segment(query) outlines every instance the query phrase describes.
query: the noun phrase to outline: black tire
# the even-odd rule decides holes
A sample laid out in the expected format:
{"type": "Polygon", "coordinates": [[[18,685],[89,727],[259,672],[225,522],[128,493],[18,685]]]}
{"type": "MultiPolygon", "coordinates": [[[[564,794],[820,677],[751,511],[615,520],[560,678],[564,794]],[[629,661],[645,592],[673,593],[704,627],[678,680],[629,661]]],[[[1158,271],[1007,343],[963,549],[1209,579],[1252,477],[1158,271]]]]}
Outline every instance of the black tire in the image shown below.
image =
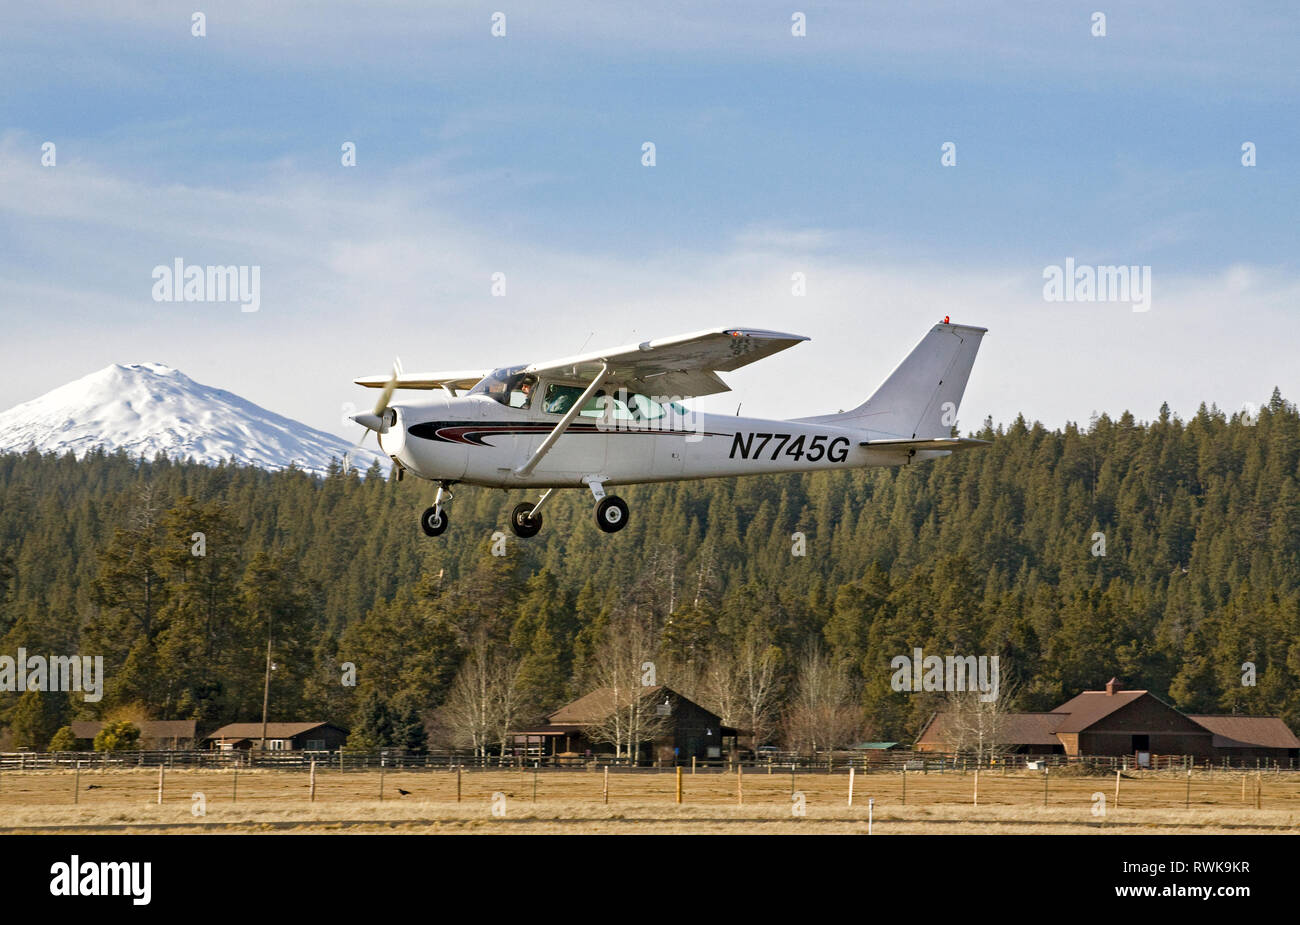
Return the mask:
{"type": "Polygon", "coordinates": [[[629,514],[629,507],[620,497],[609,495],[602,499],[596,506],[596,520],[599,527],[604,533],[616,533],[626,525],[629,514]]]}
{"type": "Polygon", "coordinates": [[[523,502],[516,506],[511,515],[511,526],[514,533],[521,538],[527,538],[535,536],[540,530],[543,524],[542,515],[532,516],[533,503],[523,502]]]}
{"type": "Polygon", "coordinates": [[[449,522],[448,513],[445,508],[440,512],[433,506],[424,511],[420,519],[421,527],[426,536],[435,537],[441,535],[446,531],[449,522]]]}

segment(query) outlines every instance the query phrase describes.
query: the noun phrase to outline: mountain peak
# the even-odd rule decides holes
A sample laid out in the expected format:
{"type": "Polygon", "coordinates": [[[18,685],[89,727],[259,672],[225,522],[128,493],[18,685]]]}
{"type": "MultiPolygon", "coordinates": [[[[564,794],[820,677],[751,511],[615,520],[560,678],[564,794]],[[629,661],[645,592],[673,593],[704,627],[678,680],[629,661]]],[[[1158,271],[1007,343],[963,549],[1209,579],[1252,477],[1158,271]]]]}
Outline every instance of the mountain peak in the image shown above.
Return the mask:
{"type": "Polygon", "coordinates": [[[104,370],[115,370],[137,372],[145,372],[160,375],[170,375],[174,374],[183,375],[176,369],[165,364],[156,362],[144,362],[146,363],[112,364],[104,370]]]}
{"type": "Polygon", "coordinates": [[[160,452],[175,460],[187,459],[210,464],[229,460],[273,470],[294,465],[313,474],[324,474],[333,460],[348,456],[351,464],[364,470],[377,459],[386,470],[388,460],[369,450],[353,450],[343,439],[274,413],[225,390],[197,383],[179,370],[161,362],[115,363],[0,413],[0,452],[24,452],[30,448],[61,454],[72,450],[79,458],[96,446],[111,452],[122,449],[133,456],[151,458],[160,452]]]}

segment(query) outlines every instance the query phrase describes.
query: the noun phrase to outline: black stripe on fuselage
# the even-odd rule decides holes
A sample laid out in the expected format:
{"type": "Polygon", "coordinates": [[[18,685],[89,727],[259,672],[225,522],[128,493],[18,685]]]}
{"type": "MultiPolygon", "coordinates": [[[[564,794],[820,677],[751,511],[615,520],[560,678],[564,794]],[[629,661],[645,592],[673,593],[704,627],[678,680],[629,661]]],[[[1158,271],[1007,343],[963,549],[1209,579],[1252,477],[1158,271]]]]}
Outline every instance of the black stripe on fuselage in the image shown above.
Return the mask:
{"type": "MultiPolygon", "coordinates": [[[[411,436],[436,442],[456,443],[479,446],[494,446],[484,442],[485,438],[495,436],[547,434],[554,430],[554,425],[546,422],[483,422],[446,421],[417,423],[407,428],[407,433],[411,436]]],[[[570,434],[686,435],[697,434],[692,430],[656,429],[635,429],[618,426],[603,428],[594,423],[573,422],[565,432],[566,436],[570,434]]],[[[704,433],[700,436],[731,436],[728,434],[704,433]]]]}

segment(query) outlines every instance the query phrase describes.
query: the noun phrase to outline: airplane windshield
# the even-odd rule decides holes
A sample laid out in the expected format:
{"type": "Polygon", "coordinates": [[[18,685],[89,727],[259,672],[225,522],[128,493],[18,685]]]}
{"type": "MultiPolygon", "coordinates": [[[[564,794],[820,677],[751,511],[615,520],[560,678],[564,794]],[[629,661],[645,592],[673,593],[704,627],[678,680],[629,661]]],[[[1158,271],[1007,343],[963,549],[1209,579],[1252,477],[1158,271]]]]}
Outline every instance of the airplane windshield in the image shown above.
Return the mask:
{"type": "Polygon", "coordinates": [[[537,385],[537,377],[524,373],[525,365],[496,369],[472,388],[468,394],[473,395],[483,395],[509,407],[526,409],[531,405],[532,397],[537,385]]]}

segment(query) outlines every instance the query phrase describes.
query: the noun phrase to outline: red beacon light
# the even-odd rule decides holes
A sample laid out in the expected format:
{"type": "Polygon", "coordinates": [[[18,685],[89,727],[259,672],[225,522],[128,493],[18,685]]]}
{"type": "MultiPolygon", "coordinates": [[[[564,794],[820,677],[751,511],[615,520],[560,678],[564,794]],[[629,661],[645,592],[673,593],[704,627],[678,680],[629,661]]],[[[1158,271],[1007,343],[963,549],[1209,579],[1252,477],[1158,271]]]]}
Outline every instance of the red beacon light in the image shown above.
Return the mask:
{"type": "Polygon", "coordinates": [[[949,324],[950,322],[950,316],[946,315],[945,315],[942,322],[944,324],[949,324]]]}

